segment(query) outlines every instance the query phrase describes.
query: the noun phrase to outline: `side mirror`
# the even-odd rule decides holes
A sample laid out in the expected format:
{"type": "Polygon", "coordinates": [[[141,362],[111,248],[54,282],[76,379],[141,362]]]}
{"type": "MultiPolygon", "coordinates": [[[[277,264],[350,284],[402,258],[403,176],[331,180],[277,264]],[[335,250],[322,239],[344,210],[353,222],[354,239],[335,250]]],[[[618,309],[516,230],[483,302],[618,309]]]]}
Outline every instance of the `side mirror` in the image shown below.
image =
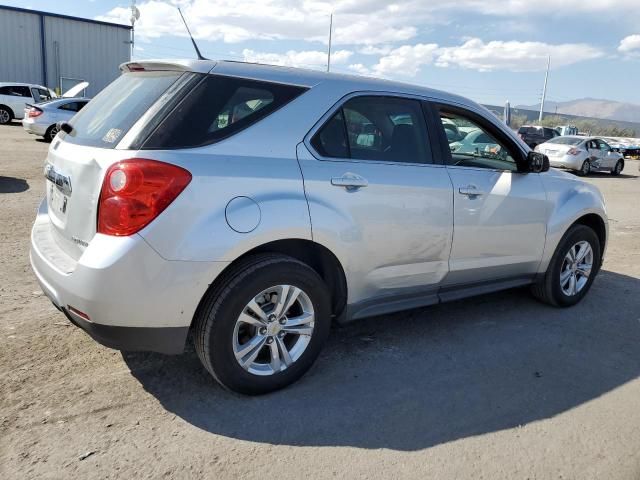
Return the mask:
{"type": "Polygon", "coordinates": [[[549,158],[545,155],[541,153],[533,151],[529,151],[527,158],[527,162],[528,172],[535,173],[540,173],[548,171],[550,167],[549,158]]]}

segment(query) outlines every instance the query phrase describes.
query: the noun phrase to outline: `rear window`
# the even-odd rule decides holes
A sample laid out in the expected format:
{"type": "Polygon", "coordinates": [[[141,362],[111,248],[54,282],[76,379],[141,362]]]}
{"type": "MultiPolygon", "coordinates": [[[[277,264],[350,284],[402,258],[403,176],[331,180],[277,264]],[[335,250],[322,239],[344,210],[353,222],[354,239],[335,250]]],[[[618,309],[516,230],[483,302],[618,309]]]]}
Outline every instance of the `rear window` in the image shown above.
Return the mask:
{"type": "Polygon", "coordinates": [[[580,138],[566,137],[561,136],[554,138],[547,142],[548,143],[567,145],[577,145],[584,141],[585,140],[580,138]]]}
{"type": "Polygon", "coordinates": [[[167,149],[197,147],[217,142],[249,127],[302,94],[307,89],[302,87],[217,75],[207,75],[179,105],[161,121],[156,129],[143,144],[143,149],[167,149]]]}
{"type": "Polygon", "coordinates": [[[134,124],[181,75],[193,75],[179,72],[161,71],[163,72],[135,72],[123,74],[102,91],[90,102],[69,122],[75,128],[71,134],[60,133],[65,142],[81,145],[108,148],[114,148],[134,124]]]}

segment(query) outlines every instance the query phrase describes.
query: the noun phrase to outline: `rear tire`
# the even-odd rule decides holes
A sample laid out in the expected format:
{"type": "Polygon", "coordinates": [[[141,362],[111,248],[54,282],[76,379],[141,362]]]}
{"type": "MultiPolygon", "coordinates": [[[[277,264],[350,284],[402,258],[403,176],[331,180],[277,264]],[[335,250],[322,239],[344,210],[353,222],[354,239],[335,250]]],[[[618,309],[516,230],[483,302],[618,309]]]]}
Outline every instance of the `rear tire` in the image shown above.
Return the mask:
{"type": "Polygon", "coordinates": [[[579,176],[588,176],[591,171],[591,168],[589,160],[585,160],[582,165],[581,168],[578,173],[579,176]]]}
{"type": "MultiPolygon", "coordinates": [[[[544,277],[531,288],[532,293],[538,300],[556,307],[570,307],[580,302],[589,290],[601,267],[601,247],[599,239],[593,229],[583,225],[574,225],[567,232],[559,244],[552,258],[544,277]],[[590,258],[591,262],[589,275],[586,279],[579,272],[584,269],[588,262],[581,264],[576,260],[576,268],[572,269],[568,257],[571,250],[577,253],[578,259],[586,250],[576,249],[578,245],[583,246],[588,245],[591,250],[590,258]],[[571,292],[571,275],[575,276],[575,291],[571,292]]],[[[587,252],[587,261],[589,256],[587,252]]]]}
{"type": "Polygon", "coordinates": [[[46,141],[51,142],[53,141],[58,132],[58,127],[54,124],[49,127],[46,132],[44,137],[46,141]]]}
{"type": "Polygon", "coordinates": [[[624,167],[624,162],[623,160],[619,160],[616,164],[611,172],[612,175],[614,176],[618,176],[623,171],[624,167]]]}
{"type": "Polygon", "coordinates": [[[4,106],[0,106],[0,125],[4,125],[10,123],[13,118],[13,113],[9,108],[4,106]]]}
{"type": "Polygon", "coordinates": [[[306,373],[315,361],[329,334],[331,321],[330,310],[330,294],[321,277],[309,266],[291,257],[278,254],[263,254],[248,257],[232,267],[206,293],[196,313],[194,321],[194,339],[196,352],[207,371],[224,387],[235,392],[251,395],[258,395],[281,389],[296,381],[306,373]],[[274,292],[283,287],[294,287],[300,291],[291,307],[278,314],[277,305],[280,298],[286,300],[294,297],[281,290],[279,295],[274,292]],[[307,334],[292,333],[296,326],[306,328],[307,334]],[[314,321],[297,321],[306,315],[311,315],[314,321]]]}

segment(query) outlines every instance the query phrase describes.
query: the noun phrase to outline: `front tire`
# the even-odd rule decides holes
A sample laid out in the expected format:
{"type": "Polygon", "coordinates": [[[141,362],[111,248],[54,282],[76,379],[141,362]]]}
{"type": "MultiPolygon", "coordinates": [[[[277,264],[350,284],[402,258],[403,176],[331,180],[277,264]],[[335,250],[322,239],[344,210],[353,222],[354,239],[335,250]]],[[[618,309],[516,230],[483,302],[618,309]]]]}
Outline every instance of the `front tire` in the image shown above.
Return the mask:
{"type": "Polygon", "coordinates": [[[225,388],[242,394],[257,395],[281,389],[296,381],[306,373],[315,361],[330,332],[330,295],[321,277],[309,266],[291,257],[274,254],[262,254],[245,258],[224,274],[205,295],[196,313],[194,327],[196,352],[207,371],[225,388]]]}
{"type": "Polygon", "coordinates": [[[574,225],[568,231],[560,242],[544,276],[541,280],[532,286],[532,293],[539,301],[558,307],[570,307],[580,302],[588,292],[601,266],[601,247],[599,239],[593,229],[583,225],[574,225]]]}

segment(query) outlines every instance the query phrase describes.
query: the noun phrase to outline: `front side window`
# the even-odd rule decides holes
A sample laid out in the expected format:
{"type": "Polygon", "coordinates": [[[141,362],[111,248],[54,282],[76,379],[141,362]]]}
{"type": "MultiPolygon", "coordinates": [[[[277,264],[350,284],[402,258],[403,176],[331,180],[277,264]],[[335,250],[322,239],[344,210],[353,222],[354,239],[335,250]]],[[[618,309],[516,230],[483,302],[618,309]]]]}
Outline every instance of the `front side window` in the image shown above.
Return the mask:
{"type": "Polygon", "coordinates": [[[606,152],[607,152],[611,150],[611,148],[607,143],[602,140],[597,140],[598,144],[601,151],[606,152]]]}
{"type": "Polygon", "coordinates": [[[451,112],[441,109],[439,115],[445,134],[449,125],[454,124],[462,132],[468,132],[460,141],[452,141],[446,136],[451,154],[450,164],[454,166],[485,168],[500,170],[517,171],[518,169],[515,157],[505,143],[498,140],[488,127],[482,125],[470,116],[451,111],[451,112]]]}
{"type": "Polygon", "coordinates": [[[347,158],[361,160],[409,163],[432,163],[425,122],[420,103],[415,100],[393,97],[371,96],[363,96],[350,99],[342,107],[320,130],[314,137],[311,142],[314,147],[322,156],[336,158],[347,158]]]}
{"type": "Polygon", "coordinates": [[[32,88],[32,93],[33,97],[36,102],[43,102],[48,101],[52,99],[50,92],[46,90],[39,88],[32,88]]]}

